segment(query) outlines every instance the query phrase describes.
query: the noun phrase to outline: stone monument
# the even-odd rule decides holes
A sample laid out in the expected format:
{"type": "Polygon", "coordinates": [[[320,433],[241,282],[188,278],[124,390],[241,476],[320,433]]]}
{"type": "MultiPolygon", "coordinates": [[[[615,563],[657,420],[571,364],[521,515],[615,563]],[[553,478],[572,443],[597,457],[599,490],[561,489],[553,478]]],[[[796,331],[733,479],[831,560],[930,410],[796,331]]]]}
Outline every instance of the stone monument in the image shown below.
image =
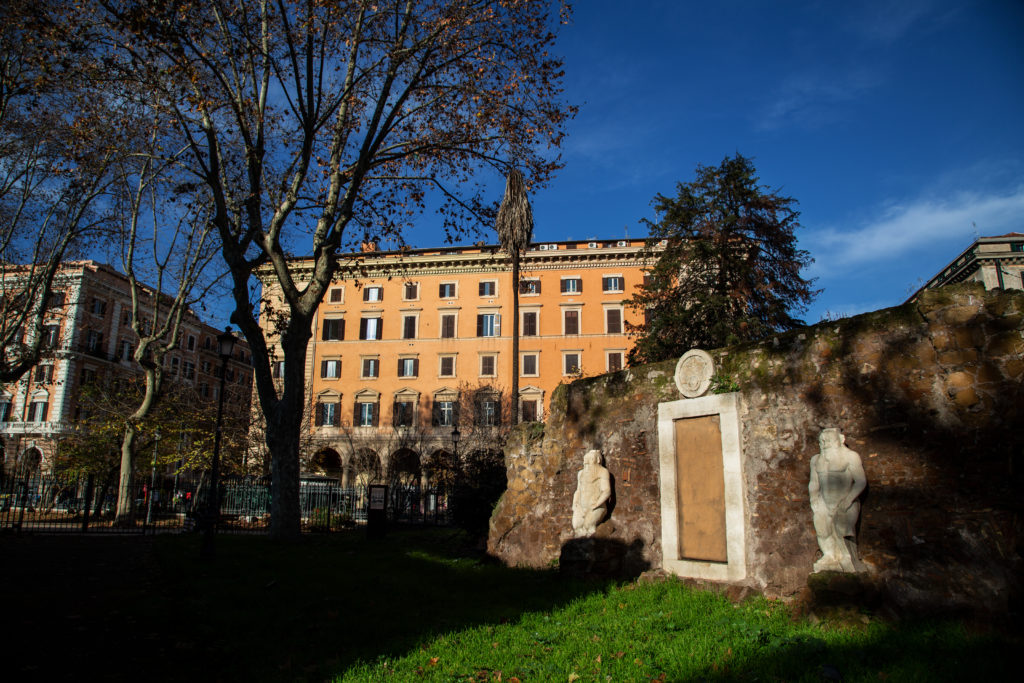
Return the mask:
{"type": "Polygon", "coordinates": [[[866,567],[858,557],[855,529],[859,514],[860,504],[857,499],[866,487],[866,478],[859,455],[845,446],[845,438],[838,428],[828,428],[821,431],[819,438],[820,453],[813,456],[810,462],[810,481],[808,487],[817,541],[823,556],[814,563],[814,571],[862,572],[866,567]]]}
{"type": "Polygon", "coordinates": [[[675,368],[674,378],[677,389],[686,398],[695,398],[704,395],[710,386],[714,370],[714,361],[710,354],[702,350],[692,349],[681,356],[675,368]]]}
{"type": "Polygon", "coordinates": [[[609,471],[601,464],[602,458],[600,450],[589,450],[584,457],[584,464],[577,477],[577,487],[573,497],[572,506],[573,511],[572,524],[575,538],[589,537],[596,533],[596,527],[604,518],[607,512],[607,504],[612,492],[609,471]]]}

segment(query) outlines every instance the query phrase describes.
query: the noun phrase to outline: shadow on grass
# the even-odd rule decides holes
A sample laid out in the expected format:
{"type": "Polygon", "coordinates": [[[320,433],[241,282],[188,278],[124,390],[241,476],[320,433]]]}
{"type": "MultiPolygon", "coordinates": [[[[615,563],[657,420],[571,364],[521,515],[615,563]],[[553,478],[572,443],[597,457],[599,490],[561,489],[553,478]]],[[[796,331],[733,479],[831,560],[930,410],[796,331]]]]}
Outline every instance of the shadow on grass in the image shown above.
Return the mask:
{"type": "Polygon", "coordinates": [[[961,623],[949,621],[904,622],[895,628],[880,623],[859,631],[852,629],[843,637],[829,639],[805,633],[781,639],[766,633],[756,634],[752,644],[733,656],[730,651],[696,679],[705,681],[772,680],[799,681],[1012,681],[1012,673],[1017,667],[1016,658],[1007,652],[1008,641],[1013,637],[1006,634],[969,634],[961,623]]]}
{"type": "Polygon", "coordinates": [[[459,535],[449,529],[394,531],[379,541],[367,541],[364,532],[305,538],[293,544],[275,544],[262,537],[217,537],[217,559],[209,565],[200,563],[198,537],[116,538],[40,537],[0,538],[0,547],[7,569],[0,595],[6,616],[6,671],[15,673],[13,679],[53,680],[66,675],[98,674],[107,680],[324,680],[342,672],[357,661],[396,656],[443,633],[472,626],[511,622],[527,611],[554,609],[586,593],[604,589],[609,584],[568,579],[555,572],[508,569],[466,552],[459,535]]]}

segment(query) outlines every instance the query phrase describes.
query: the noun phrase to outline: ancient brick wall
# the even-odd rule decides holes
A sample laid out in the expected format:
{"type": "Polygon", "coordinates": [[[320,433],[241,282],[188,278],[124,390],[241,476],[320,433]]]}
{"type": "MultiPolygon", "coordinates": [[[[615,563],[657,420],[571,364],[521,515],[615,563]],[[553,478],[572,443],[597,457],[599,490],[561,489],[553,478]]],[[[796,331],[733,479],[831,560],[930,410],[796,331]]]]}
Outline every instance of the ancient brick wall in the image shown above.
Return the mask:
{"type": "MultiPolygon", "coordinates": [[[[1024,294],[983,291],[979,286],[961,285],[925,292],[917,303],[804,329],[760,344],[716,350],[716,387],[740,391],[746,516],[747,585],[772,596],[791,597],[805,588],[817,551],[807,491],[809,460],[817,451],[820,429],[838,426],[862,458],[867,477],[858,538],[862,556],[872,568],[870,579],[895,604],[1004,611],[1020,587],[1024,450],[1024,294]]],[[[545,566],[577,557],[571,530],[571,499],[585,450],[600,447],[613,478],[615,496],[610,516],[598,529],[587,571],[628,575],[661,565],[657,403],[677,399],[670,362],[629,369],[560,388],[542,436],[526,427],[507,454],[509,487],[491,519],[490,552],[513,565],[545,566]]]]}

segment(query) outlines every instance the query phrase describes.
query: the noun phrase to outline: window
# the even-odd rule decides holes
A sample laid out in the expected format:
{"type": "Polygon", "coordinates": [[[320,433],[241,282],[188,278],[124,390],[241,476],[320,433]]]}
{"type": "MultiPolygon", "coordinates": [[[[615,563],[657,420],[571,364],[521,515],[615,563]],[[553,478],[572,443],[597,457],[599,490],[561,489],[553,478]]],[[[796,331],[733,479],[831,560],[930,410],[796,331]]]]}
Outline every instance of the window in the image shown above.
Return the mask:
{"type": "Polygon", "coordinates": [[[321,360],[321,378],[330,379],[336,379],[340,378],[341,364],[341,360],[339,359],[321,360]]]}
{"type": "Polygon", "coordinates": [[[413,315],[403,316],[403,339],[415,339],[416,337],[417,316],[413,315]]]}
{"type": "Polygon", "coordinates": [[[208,336],[204,336],[202,344],[204,350],[212,350],[212,339],[208,336]]]}
{"type": "Polygon", "coordinates": [[[80,375],[80,385],[85,386],[93,384],[96,380],[96,370],[89,368],[82,368],[80,375]]]}
{"type": "Polygon", "coordinates": [[[365,287],[363,291],[363,301],[370,302],[379,302],[383,300],[383,288],[379,286],[374,286],[372,287],[365,287]]]}
{"type": "Polygon", "coordinates": [[[1011,252],[1024,252],[1024,242],[1015,242],[1010,245],[1011,252]]]}
{"type": "Polygon", "coordinates": [[[48,384],[52,382],[53,374],[53,365],[49,364],[36,365],[34,382],[41,384],[48,384]]]}
{"type": "Polygon", "coordinates": [[[561,293],[577,294],[582,292],[582,282],[581,278],[563,278],[561,281],[561,293]]]}
{"type": "Polygon", "coordinates": [[[621,309],[615,308],[610,308],[605,310],[606,316],[606,332],[609,334],[622,334],[622,313],[621,309]]]}
{"type": "Polygon", "coordinates": [[[46,422],[48,404],[46,400],[35,400],[30,403],[27,421],[32,422],[46,422]]]}
{"type": "Polygon", "coordinates": [[[491,376],[495,376],[496,372],[495,368],[496,366],[496,357],[493,355],[484,355],[480,357],[481,364],[480,365],[480,376],[490,377],[491,376]]]}
{"type": "Polygon", "coordinates": [[[341,318],[333,318],[323,320],[322,333],[322,341],[339,341],[344,339],[345,320],[341,318]]]}
{"type": "Polygon", "coordinates": [[[602,278],[602,288],[603,292],[621,292],[624,288],[623,276],[607,276],[602,278]]]}
{"type": "Polygon", "coordinates": [[[616,372],[622,369],[623,365],[623,355],[621,351],[615,351],[607,353],[607,368],[608,372],[616,372]]]}
{"type": "Polygon", "coordinates": [[[536,336],[538,333],[538,313],[535,311],[523,311],[521,336],[536,336]]]}
{"type": "Polygon", "coordinates": [[[538,376],[538,371],[537,354],[522,354],[521,375],[526,376],[538,376]]]}
{"type": "Polygon", "coordinates": [[[374,427],[378,425],[378,407],[376,403],[362,402],[357,402],[355,409],[355,422],[357,426],[364,427],[374,427]]]}
{"type": "Polygon", "coordinates": [[[194,351],[196,347],[196,337],[192,335],[189,335],[187,341],[187,350],[194,351]]]}
{"type": "Polygon", "coordinates": [[[575,375],[581,373],[580,354],[577,352],[568,352],[563,354],[563,359],[564,363],[563,368],[563,375],[575,375]]]}
{"type": "Polygon", "coordinates": [[[496,295],[496,281],[481,281],[478,286],[479,292],[479,296],[484,297],[492,297],[496,295]]]}
{"type": "Polygon", "coordinates": [[[398,377],[403,378],[414,377],[418,377],[418,358],[400,358],[398,361],[398,377]]]}
{"type": "Polygon", "coordinates": [[[52,292],[49,297],[48,306],[50,308],[56,308],[63,307],[65,300],[65,292],[52,292]]]}
{"type": "Polygon", "coordinates": [[[44,326],[43,331],[42,343],[44,348],[51,349],[57,348],[59,344],[59,325],[55,324],[51,324],[44,326]]]}
{"type": "Polygon", "coordinates": [[[579,310],[566,310],[564,313],[564,335],[579,335],[579,310]]]}
{"type": "Polygon", "coordinates": [[[379,377],[379,358],[364,358],[362,362],[362,371],[361,378],[375,378],[379,377]]]}
{"type": "Polygon", "coordinates": [[[195,367],[194,363],[189,361],[184,361],[184,378],[190,380],[194,379],[195,375],[195,367]]]}
{"type": "Polygon", "coordinates": [[[433,404],[432,415],[432,426],[452,427],[455,423],[455,413],[456,411],[455,402],[451,400],[441,400],[435,399],[433,404]]]}
{"type": "Polygon", "coordinates": [[[118,358],[122,360],[128,361],[132,360],[133,350],[130,340],[122,339],[119,344],[118,358]]]}
{"type": "Polygon", "coordinates": [[[456,335],[456,316],[453,314],[446,314],[441,316],[441,338],[454,338],[456,335]]]}
{"type": "Polygon", "coordinates": [[[180,358],[174,356],[171,360],[170,373],[175,376],[179,373],[180,363],[180,358]]]}
{"type": "Polygon", "coordinates": [[[329,303],[341,303],[343,300],[343,288],[338,287],[336,288],[331,288],[329,291],[329,303]]]}
{"type": "Polygon", "coordinates": [[[272,362],[272,377],[276,379],[282,378],[284,375],[284,361],[283,360],[279,361],[272,362]]]}
{"type": "Polygon", "coordinates": [[[362,318],[360,322],[360,340],[378,340],[382,338],[382,318],[362,318]]]}
{"type": "Polygon", "coordinates": [[[418,283],[412,282],[406,282],[404,286],[403,295],[403,300],[415,300],[419,298],[418,289],[418,283]]]}
{"type": "Polygon", "coordinates": [[[94,330],[88,330],[86,338],[86,350],[93,353],[98,352],[101,350],[103,339],[103,334],[94,330]]]}
{"type": "Polygon", "coordinates": [[[93,298],[91,304],[91,312],[96,315],[104,315],[106,310],[106,301],[97,298],[93,298]]]}
{"type": "Polygon", "coordinates": [[[393,426],[398,427],[409,427],[413,426],[414,407],[414,403],[409,401],[395,401],[393,405],[393,426]]]}
{"type": "Polygon", "coordinates": [[[204,374],[210,374],[211,370],[211,365],[209,361],[205,360],[201,362],[201,369],[204,374]]]}
{"type": "Polygon", "coordinates": [[[528,280],[521,280],[519,284],[519,290],[520,294],[535,295],[539,295],[541,292],[541,283],[539,279],[532,279],[528,280]]]}
{"type": "Polygon", "coordinates": [[[11,411],[12,405],[10,399],[5,399],[0,402],[0,422],[6,422],[10,421],[11,411]]]}
{"type": "Polygon", "coordinates": [[[500,418],[498,410],[498,401],[489,398],[478,401],[477,406],[477,424],[481,426],[497,426],[500,422],[500,418]]]}
{"type": "Polygon", "coordinates": [[[317,404],[315,416],[315,422],[316,426],[328,426],[333,427],[338,425],[338,406],[337,402],[329,401],[322,401],[317,404]]]}
{"type": "Polygon", "coordinates": [[[455,377],[455,356],[441,356],[440,360],[439,377],[455,377]]]}
{"type": "Polygon", "coordinates": [[[523,399],[521,402],[521,421],[526,422],[534,422],[540,420],[539,400],[533,399],[523,399]]]}
{"type": "Polygon", "coordinates": [[[500,314],[490,313],[478,314],[477,319],[477,337],[492,337],[500,335],[500,314]]]}
{"type": "Polygon", "coordinates": [[[199,390],[200,396],[207,399],[210,398],[210,391],[209,384],[204,382],[200,384],[199,390]]]}
{"type": "Polygon", "coordinates": [[[456,298],[456,283],[441,283],[439,286],[439,297],[443,299],[448,298],[456,298]]]}

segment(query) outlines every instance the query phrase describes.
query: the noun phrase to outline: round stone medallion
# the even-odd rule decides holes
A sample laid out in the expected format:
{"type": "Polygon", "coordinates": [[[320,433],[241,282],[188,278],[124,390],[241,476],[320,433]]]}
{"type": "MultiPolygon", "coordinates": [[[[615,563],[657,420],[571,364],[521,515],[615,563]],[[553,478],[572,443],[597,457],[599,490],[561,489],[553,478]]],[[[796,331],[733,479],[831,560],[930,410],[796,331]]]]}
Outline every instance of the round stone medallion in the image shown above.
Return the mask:
{"type": "Polygon", "coordinates": [[[677,363],[674,377],[676,386],[682,395],[687,398],[695,398],[703,395],[709,389],[714,370],[714,363],[712,357],[707,352],[697,349],[692,349],[684,354],[677,363]]]}

